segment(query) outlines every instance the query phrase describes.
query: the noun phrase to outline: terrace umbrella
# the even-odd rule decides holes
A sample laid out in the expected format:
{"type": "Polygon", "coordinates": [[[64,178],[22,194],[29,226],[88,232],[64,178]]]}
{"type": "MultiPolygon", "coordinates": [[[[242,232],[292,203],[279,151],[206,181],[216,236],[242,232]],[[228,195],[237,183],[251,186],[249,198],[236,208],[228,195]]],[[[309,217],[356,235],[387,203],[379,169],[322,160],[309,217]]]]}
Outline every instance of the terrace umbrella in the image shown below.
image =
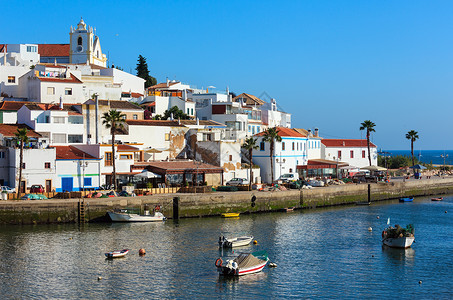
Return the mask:
{"type": "Polygon", "coordinates": [[[361,167],[360,169],[364,170],[375,171],[386,171],[387,169],[383,167],[373,165],[371,166],[361,167]]]}
{"type": "Polygon", "coordinates": [[[145,170],[140,173],[134,175],[134,177],[145,178],[160,178],[161,176],[155,173],[145,170]]]}
{"type": "Polygon", "coordinates": [[[415,165],[408,168],[414,169],[418,169],[420,170],[427,169],[425,166],[418,164],[415,165]]]}

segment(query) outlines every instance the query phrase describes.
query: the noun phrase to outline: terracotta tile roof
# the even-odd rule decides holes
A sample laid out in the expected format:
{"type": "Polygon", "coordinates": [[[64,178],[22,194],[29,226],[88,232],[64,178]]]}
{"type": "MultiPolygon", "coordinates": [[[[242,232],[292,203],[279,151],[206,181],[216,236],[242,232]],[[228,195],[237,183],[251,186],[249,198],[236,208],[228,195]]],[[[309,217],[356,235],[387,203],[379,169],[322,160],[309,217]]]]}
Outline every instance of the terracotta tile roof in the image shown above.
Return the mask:
{"type": "Polygon", "coordinates": [[[71,78],[61,78],[43,77],[37,77],[40,81],[47,82],[51,82],[68,83],[84,83],[81,81],[72,74],[71,73],[71,78]]]}
{"type": "MultiPolygon", "coordinates": [[[[284,127],[277,127],[278,133],[281,137],[306,137],[293,129],[284,127]]],[[[259,133],[254,136],[264,136],[265,131],[263,131],[259,133]]]]}
{"type": "MultiPolygon", "coordinates": [[[[124,100],[99,100],[99,105],[110,106],[111,109],[116,109],[120,110],[125,109],[134,110],[138,110],[142,111],[143,109],[135,104],[124,100]]],[[[93,103],[94,105],[94,100],[93,103]]]]}
{"type": "MultiPolygon", "coordinates": [[[[365,139],[324,139],[320,142],[327,147],[367,147],[367,140],[365,139]]],[[[370,147],[377,147],[371,141],[370,143],[370,147]]]]}
{"type": "Polygon", "coordinates": [[[153,86],[148,87],[148,89],[153,89],[162,88],[166,88],[179,83],[181,82],[169,82],[167,87],[167,83],[165,81],[164,83],[160,83],[153,86]]]}
{"type": "Polygon", "coordinates": [[[4,101],[0,103],[0,111],[18,111],[23,105],[33,103],[33,102],[15,101],[4,101]]]}
{"type": "Polygon", "coordinates": [[[119,144],[118,146],[117,144],[117,151],[120,152],[138,152],[141,150],[137,148],[132,146],[123,144],[119,144]]]}
{"type": "Polygon", "coordinates": [[[38,44],[38,52],[41,57],[62,57],[69,56],[70,45],[68,44],[38,44]]]}
{"type": "Polygon", "coordinates": [[[176,120],[144,120],[126,120],[126,123],[129,125],[133,125],[152,126],[160,126],[179,127],[184,127],[183,123],[179,124],[180,123],[176,120]]]}
{"type": "Polygon", "coordinates": [[[246,104],[249,105],[253,105],[258,104],[256,105],[261,105],[267,102],[253,95],[245,93],[243,93],[233,98],[233,101],[236,101],[237,99],[244,98],[246,99],[246,104]]]}
{"type": "Polygon", "coordinates": [[[157,174],[176,173],[182,173],[186,172],[191,173],[199,172],[212,173],[219,173],[223,172],[223,168],[213,165],[205,163],[195,162],[191,160],[177,160],[175,161],[169,161],[149,162],[137,163],[132,166],[133,169],[147,169],[157,174]]]}
{"type": "Polygon", "coordinates": [[[42,103],[29,103],[24,105],[30,110],[51,110],[66,111],[70,112],[68,113],[72,115],[78,114],[76,115],[81,115],[81,113],[74,106],[78,104],[63,104],[63,109],[60,109],[60,107],[58,104],[42,103]]]}
{"type": "Polygon", "coordinates": [[[24,124],[0,124],[0,134],[1,134],[5,137],[15,137],[15,133],[16,133],[18,129],[26,128],[28,130],[26,135],[30,138],[38,138],[42,136],[42,135],[33,130],[28,126],[24,124]]]}
{"type": "Polygon", "coordinates": [[[50,147],[56,149],[56,158],[57,160],[86,159],[99,159],[95,157],[73,146],[68,145],[70,146],[54,146],[50,147]]]}
{"type": "MultiPolygon", "coordinates": [[[[227,125],[211,120],[199,120],[199,125],[206,126],[221,126],[225,127],[227,125]]],[[[180,120],[180,123],[183,125],[195,125],[197,124],[197,120],[180,120]]]]}
{"type": "Polygon", "coordinates": [[[132,98],[137,98],[142,97],[145,95],[138,93],[136,93],[132,92],[131,95],[132,98]]]}

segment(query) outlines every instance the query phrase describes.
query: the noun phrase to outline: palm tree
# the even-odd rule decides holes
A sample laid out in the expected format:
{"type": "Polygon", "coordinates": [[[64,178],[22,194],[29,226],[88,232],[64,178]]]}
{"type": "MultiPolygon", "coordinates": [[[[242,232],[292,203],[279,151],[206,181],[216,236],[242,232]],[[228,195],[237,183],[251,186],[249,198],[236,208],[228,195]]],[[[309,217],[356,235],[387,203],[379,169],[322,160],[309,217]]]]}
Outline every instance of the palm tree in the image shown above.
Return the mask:
{"type": "Polygon", "coordinates": [[[102,117],[103,118],[103,122],[102,123],[107,127],[105,128],[110,128],[110,132],[112,137],[112,152],[113,178],[113,182],[114,190],[116,190],[116,174],[115,151],[115,135],[116,131],[117,131],[124,128],[124,121],[126,117],[126,115],[121,113],[121,112],[114,109],[104,113],[102,117]]]}
{"type": "Polygon", "coordinates": [[[27,135],[28,130],[26,129],[28,128],[18,128],[16,133],[15,131],[15,138],[20,144],[20,151],[19,168],[19,172],[18,183],[17,188],[18,186],[17,193],[17,199],[21,198],[20,197],[20,192],[22,180],[23,160],[23,154],[24,144],[30,141],[27,135]]]}
{"type": "Polygon", "coordinates": [[[277,127],[272,127],[274,128],[269,128],[265,131],[264,132],[263,141],[268,142],[269,142],[270,145],[269,150],[270,148],[270,153],[271,173],[271,183],[275,182],[274,181],[273,157],[275,141],[276,142],[281,142],[282,140],[281,136],[279,134],[277,127]]]}
{"type": "Polygon", "coordinates": [[[368,120],[367,120],[361,123],[360,131],[361,130],[366,130],[367,145],[368,149],[368,155],[369,163],[370,167],[372,164],[371,164],[370,145],[370,133],[375,131],[374,127],[377,126],[372,121],[368,120]]]}
{"type": "MultiPolygon", "coordinates": [[[[414,143],[419,137],[417,132],[413,130],[411,130],[406,134],[406,138],[411,141],[411,150],[412,162],[412,166],[416,165],[415,164],[414,153],[414,143]]],[[[415,173],[415,170],[414,171],[415,173]]]]}
{"type": "Polygon", "coordinates": [[[251,189],[253,178],[252,166],[253,150],[259,149],[258,148],[260,147],[256,144],[257,140],[256,138],[250,137],[251,138],[247,138],[242,146],[242,148],[243,148],[248,151],[250,162],[250,183],[249,181],[250,191],[251,189]]]}

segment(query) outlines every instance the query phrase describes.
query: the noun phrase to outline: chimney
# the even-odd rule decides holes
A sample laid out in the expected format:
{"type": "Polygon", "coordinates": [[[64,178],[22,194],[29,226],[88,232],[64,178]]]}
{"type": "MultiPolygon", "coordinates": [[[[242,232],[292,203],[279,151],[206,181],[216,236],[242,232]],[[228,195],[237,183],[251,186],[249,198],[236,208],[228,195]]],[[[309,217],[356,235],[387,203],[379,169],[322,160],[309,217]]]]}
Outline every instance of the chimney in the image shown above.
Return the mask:
{"type": "Polygon", "coordinates": [[[166,86],[169,87],[169,80],[167,76],[166,81],[166,86]]]}
{"type": "Polygon", "coordinates": [[[308,137],[313,137],[313,135],[310,128],[309,130],[308,128],[308,137]]]}
{"type": "Polygon", "coordinates": [[[314,130],[314,136],[317,137],[318,137],[319,131],[318,127],[317,129],[316,127],[314,130]]]}

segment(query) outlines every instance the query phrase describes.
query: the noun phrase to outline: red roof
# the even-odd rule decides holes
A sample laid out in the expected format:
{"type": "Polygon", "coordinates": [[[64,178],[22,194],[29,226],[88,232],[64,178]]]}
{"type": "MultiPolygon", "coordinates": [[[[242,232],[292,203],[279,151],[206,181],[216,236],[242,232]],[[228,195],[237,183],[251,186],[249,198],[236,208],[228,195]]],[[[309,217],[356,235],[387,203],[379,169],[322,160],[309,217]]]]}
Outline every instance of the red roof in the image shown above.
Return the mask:
{"type": "Polygon", "coordinates": [[[23,105],[28,104],[32,104],[33,102],[14,101],[4,101],[0,103],[0,111],[18,111],[23,105]]]}
{"type": "Polygon", "coordinates": [[[41,57],[64,57],[69,56],[70,45],[68,44],[38,44],[38,52],[41,57]]]}
{"type": "Polygon", "coordinates": [[[118,146],[117,144],[117,151],[120,152],[139,152],[140,150],[138,148],[128,145],[123,144],[119,144],[118,146]]]}
{"type": "Polygon", "coordinates": [[[71,83],[82,83],[82,81],[81,81],[75,77],[75,76],[71,74],[71,78],[62,78],[44,77],[37,77],[40,81],[49,82],[54,82],[71,83]]]}
{"type": "Polygon", "coordinates": [[[137,93],[132,92],[131,95],[132,98],[138,98],[143,96],[143,94],[137,93]]]}
{"type": "Polygon", "coordinates": [[[97,159],[97,158],[73,146],[53,146],[51,147],[56,149],[56,159],[59,160],[83,159],[97,159]]]}
{"type": "MultiPolygon", "coordinates": [[[[278,133],[281,137],[305,137],[305,136],[290,128],[282,127],[277,127],[278,133]]],[[[254,136],[264,136],[265,132],[266,131],[263,131],[259,133],[254,136]]]]}
{"type": "Polygon", "coordinates": [[[0,44],[0,52],[4,52],[3,51],[7,52],[7,44],[0,44]]]}
{"type": "Polygon", "coordinates": [[[28,130],[26,135],[30,138],[37,138],[42,136],[42,135],[33,130],[28,126],[24,124],[0,124],[0,134],[1,134],[5,137],[15,137],[15,133],[16,133],[18,129],[26,128],[28,130]]]}
{"type": "Polygon", "coordinates": [[[134,125],[153,126],[163,126],[180,127],[184,127],[184,125],[180,124],[179,124],[178,120],[131,120],[126,120],[126,123],[129,125],[134,125]]]}
{"type": "MultiPolygon", "coordinates": [[[[367,140],[365,139],[323,139],[321,142],[327,147],[367,147],[367,140]]],[[[371,141],[370,143],[370,147],[377,147],[371,141]]]]}

